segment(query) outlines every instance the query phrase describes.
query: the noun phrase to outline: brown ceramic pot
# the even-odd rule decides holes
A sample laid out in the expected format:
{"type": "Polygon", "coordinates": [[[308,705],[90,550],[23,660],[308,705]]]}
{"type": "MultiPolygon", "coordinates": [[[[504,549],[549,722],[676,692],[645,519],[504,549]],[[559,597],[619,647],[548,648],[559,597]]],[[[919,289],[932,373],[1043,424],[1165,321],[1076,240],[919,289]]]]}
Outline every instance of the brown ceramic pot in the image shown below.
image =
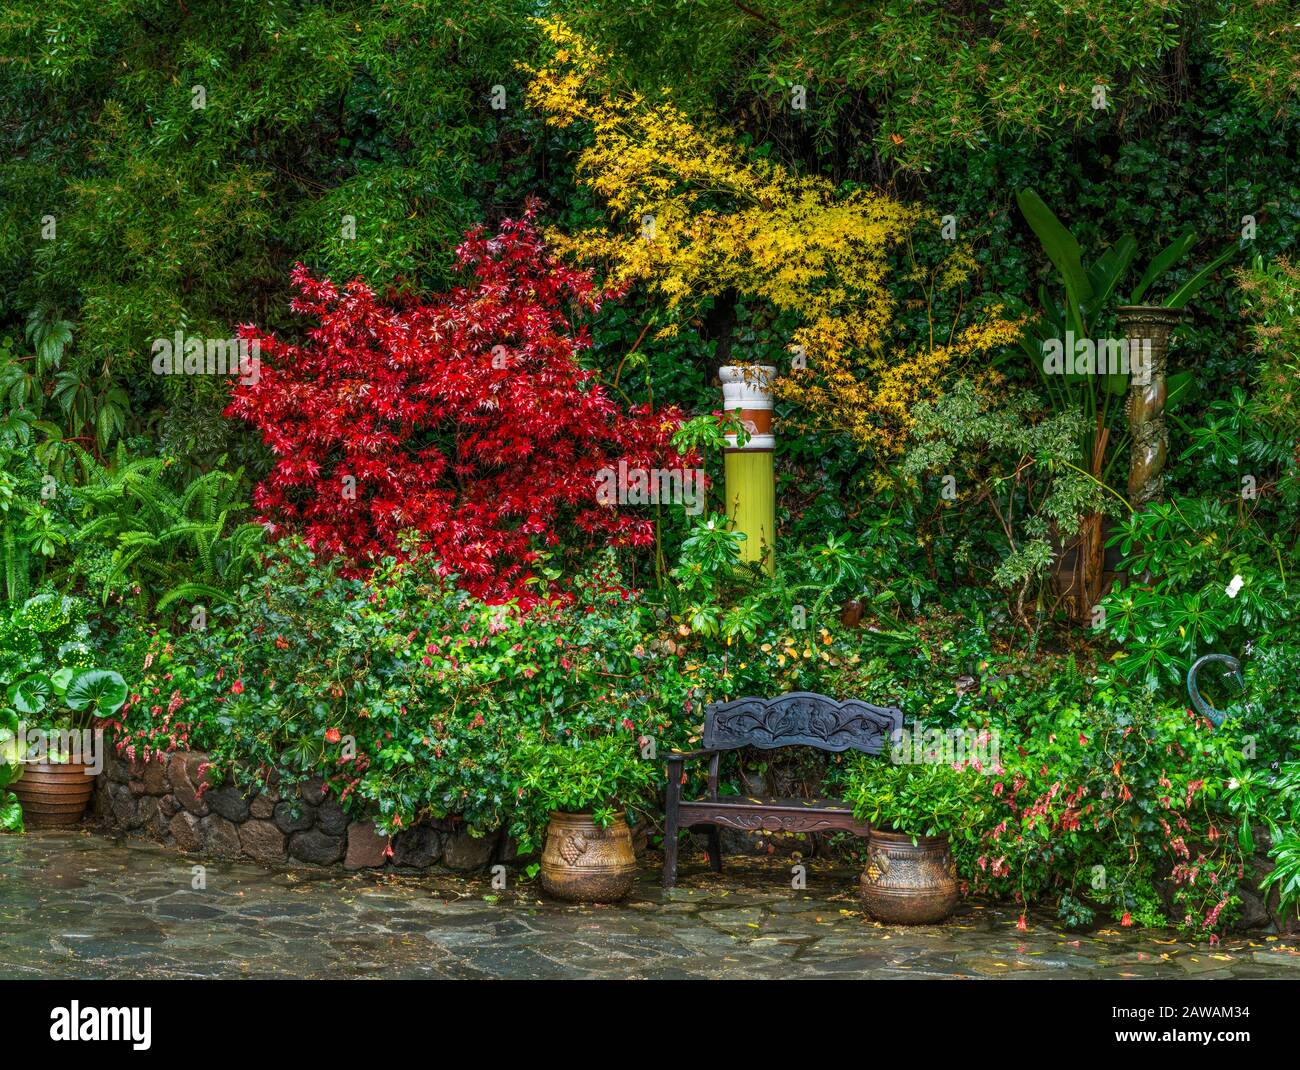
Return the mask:
{"type": "Polygon", "coordinates": [[[958,889],[949,843],[947,836],[917,837],[914,845],[911,836],[872,828],[868,844],[868,861],[860,879],[861,898],[868,912],[878,920],[891,924],[927,924],[941,922],[950,915],[957,901],[958,889]]]}
{"type": "Polygon", "coordinates": [[[612,902],[622,899],[630,892],[636,877],[637,865],[629,827],[620,814],[607,829],[598,827],[589,814],[572,814],[555,812],[550,819],[540,865],[540,878],[543,889],[554,898],[583,902],[612,902]]]}
{"type": "Polygon", "coordinates": [[[57,764],[43,763],[24,764],[22,776],[9,786],[20,801],[25,825],[30,828],[66,827],[79,822],[92,795],[95,781],[86,764],[73,762],[57,764]]]}

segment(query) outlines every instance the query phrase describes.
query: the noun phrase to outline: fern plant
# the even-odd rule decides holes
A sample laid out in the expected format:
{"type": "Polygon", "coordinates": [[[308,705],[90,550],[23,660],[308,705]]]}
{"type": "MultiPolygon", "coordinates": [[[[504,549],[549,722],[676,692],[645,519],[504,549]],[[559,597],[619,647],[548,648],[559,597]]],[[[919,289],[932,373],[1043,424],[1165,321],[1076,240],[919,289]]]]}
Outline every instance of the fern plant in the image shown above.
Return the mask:
{"type": "Polygon", "coordinates": [[[1278,913],[1284,915],[1300,907],[1300,836],[1293,828],[1284,831],[1271,847],[1269,856],[1276,866],[1261,880],[1261,889],[1266,891],[1276,887],[1279,896],[1278,913]]]}
{"type": "Polygon", "coordinates": [[[1296,831],[1300,818],[1300,761],[1283,764],[1272,780],[1266,804],[1261,807],[1261,817],[1268,831],[1271,844],[1268,856],[1275,866],[1260,882],[1261,891],[1267,892],[1275,888],[1279,896],[1278,911],[1282,916],[1300,907],[1300,831],[1296,831]]]}
{"type": "Polygon", "coordinates": [[[30,410],[18,406],[9,409],[0,420],[0,590],[11,603],[25,600],[39,585],[60,575],[73,534],[65,501],[58,495],[58,484],[45,464],[48,443],[59,435],[58,429],[35,418],[30,410]],[[38,442],[38,433],[46,434],[46,442],[38,442]]]}
{"type": "Polygon", "coordinates": [[[243,469],[210,471],[190,481],[183,490],[173,489],[165,475],[172,462],[160,457],[130,458],[120,443],[111,464],[106,467],[83,455],[89,479],[74,491],[86,523],[79,529],[79,541],[85,545],[79,570],[99,581],[105,602],[113,591],[128,588],[138,601],[162,611],[177,601],[205,599],[223,602],[242,580],[260,547],[264,529],[256,523],[231,523],[247,508],[239,493],[243,469]],[[109,550],[107,561],[99,559],[101,546],[109,550]]]}
{"type": "MultiPolygon", "coordinates": [[[[42,397],[30,370],[14,354],[11,340],[0,340],[0,396],[7,402],[0,429],[0,592],[10,602],[21,602],[43,584],[67,589],[83,579],[101,590],[104,601],[116,590],[128,590],[142,607],[164,609],[179,600],[224,600],[238,586],[258,550],[263,532],[258,524],[236,522],[247,507],[240,497],[242,468],[228,473],[219,466],[177,488],[171,460],[157,457],[131,457],[122,441],[107,465],[54,424],[37,418],[42,397]]],[[[58,353],[26,359],[56,363],[58,353]]],[[[38,349],[49,340],[36,331],[38,349]]]]}

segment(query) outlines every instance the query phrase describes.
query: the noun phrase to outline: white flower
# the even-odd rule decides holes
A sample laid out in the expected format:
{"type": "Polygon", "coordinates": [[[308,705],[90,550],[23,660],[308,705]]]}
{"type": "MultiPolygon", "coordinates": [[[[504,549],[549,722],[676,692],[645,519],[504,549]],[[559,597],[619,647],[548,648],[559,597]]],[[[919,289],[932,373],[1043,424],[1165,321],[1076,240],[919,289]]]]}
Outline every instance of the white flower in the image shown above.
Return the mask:
{"type": "Polygon", "coordinates": [[[1244,584],[1243,578],[1240,574],[1236,574],[1226,588],[1226,593],[1229,598],[1235,598],[1244,584]]]}
{"type": "Polygon", "coordinates": [[[1231,778],[1228,784],[1229,789],[1234,790],[1239,787],[1239,783],[1236,778],[1231,778]]]}

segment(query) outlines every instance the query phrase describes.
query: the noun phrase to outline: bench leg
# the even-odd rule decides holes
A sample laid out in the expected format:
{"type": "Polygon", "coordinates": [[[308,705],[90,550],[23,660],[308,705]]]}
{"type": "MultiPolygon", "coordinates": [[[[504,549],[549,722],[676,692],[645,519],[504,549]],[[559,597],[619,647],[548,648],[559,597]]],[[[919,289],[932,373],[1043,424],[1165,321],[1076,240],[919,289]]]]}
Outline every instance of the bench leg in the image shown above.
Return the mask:
{"type": "Polygon", "coordinates": [[[680,798],[682,763],[669,761],[668,766],[668,782],[666,790],[666,806],[664,848],[663,885],[666,889],[675,887],[677,876],[678,846],[678,806],[680,798]]]}
{"type": "Polygon", "coordinates": [[[722,861],[720,841],[720,831],[717,826],[709,826],[707,833],[707,850],[711,872],[722,873],[722,861]]]}

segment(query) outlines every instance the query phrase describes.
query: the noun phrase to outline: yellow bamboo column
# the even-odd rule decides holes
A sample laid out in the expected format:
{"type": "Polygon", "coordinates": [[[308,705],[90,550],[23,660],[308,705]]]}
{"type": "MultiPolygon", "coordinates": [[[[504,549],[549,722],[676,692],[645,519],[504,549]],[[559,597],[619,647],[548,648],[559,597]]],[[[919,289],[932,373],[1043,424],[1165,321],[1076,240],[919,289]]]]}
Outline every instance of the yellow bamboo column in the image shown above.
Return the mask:
{"type": "Polygon", "coordinates": [[[774,437],[772,426],[773,405],[771,383],[777,368],[769,365],[723,366],[719,372],[723,390],[724,408],[729,412],[737,412],[750,437],[743,447],[737,444],[737,436],[728,434],[724,460],[727,509],[732,528],[746,534],[740,550],[742,560],[760,562],[769,575],[775,568],[775,490],[773,457],[774,437]]]}

